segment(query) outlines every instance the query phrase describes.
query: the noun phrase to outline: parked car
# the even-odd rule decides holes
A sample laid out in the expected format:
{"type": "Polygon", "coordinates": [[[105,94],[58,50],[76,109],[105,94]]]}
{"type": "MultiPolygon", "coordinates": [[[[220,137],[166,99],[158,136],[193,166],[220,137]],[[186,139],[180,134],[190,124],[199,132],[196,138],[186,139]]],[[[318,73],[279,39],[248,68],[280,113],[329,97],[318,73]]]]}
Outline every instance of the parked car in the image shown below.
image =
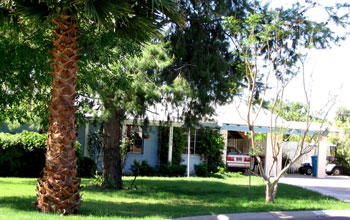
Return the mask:
{"type": "Polygon", "coordinates": [[[226,163],[228,168],[235,168],[246,169],[250,167],[250,162],[251,158],[250,155],[241,153],[238,149],[234,148],[230,148],[230,152],[227,154],[226,163]]]}
{"type": "MultiPolygon", "coordinates": [[[[326,173],[329,175],[340,175],[341,173],[342,166],[340,164],[328,163],[326,167],[326,173]]],[[[312,174],[312,170],[313,168],[311,163],[309,162],[305,162],[299,167],[298,172],[303,175],[306,174],[306,175],[310,175],[312,174]]]]}
{"type": "Polygon", "coordinates": [[[310,162],[306,162],[304,163],[299,167],[298,172],[303,175],[305,174],[307,175],[311,175],[312,173],[312,166],[310,162]]]}
{"type": "Polygon", "coordinates": [[[340,164],[331,163],[327,165],[326,168],[326,173],[329,175],[339,175],[341,174],[342,166],[341,164],[340,164]]]}

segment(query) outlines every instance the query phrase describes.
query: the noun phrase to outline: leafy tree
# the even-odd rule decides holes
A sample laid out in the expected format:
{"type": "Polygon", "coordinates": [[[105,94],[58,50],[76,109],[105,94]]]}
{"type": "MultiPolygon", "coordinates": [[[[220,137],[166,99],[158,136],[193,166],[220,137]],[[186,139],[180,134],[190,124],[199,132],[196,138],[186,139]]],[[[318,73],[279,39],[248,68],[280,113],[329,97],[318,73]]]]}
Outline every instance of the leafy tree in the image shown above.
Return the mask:
{"type": "MultiPolygon", "coordinates": [[[[121,143],[122,139],[121,124],[127,115],[133,115],[137,118],[143,118],[149,106],[155,103],[161,101],[161,95],[164,89],[170,91],[168,87],[159,86],[155,84],[155,78],[159,76],[159,71],[165,68],[171,64],[172,60],[167,51],[164,43],[150,43],[143,46],[140,54],[135,49],[136,57],[133,51],[129,51],[129,53],[125,53],[117,48],[113,48],[112,51],[117,58],[123,56],[123,60],[117,60],[106,65],[101,65],[97,62],[89,63],[86,74],[88,76],[83,79],[90,83],[84,83],[85,87],[86,96],[91,98],[91,93],[95,95],[102,108],[103,113],[101,117],[101,121],[103,125],[103,142],[102,146],[103,158],[103,183],[104,187],[111,187],[122,188],[122,166],[121,143]]],[[[147,120],[144,128],[147,129],[147,120]]]]}
{"type": "MultiPolygon", "coordinates": [[[[280,104],[278,103],[277,102],[277,107],[275,110],[275,112],[280,112],[280,117],[288,121],[298,121],[305,122],[307,119],[307,115],[308,109],[307,111],[308,106],[305,104],[298,102],[284,102],[280,104]],[[278,110],[279,106],[281,109],[281,111],[278,110]]],[[[272,106],[269,107],[272,108],[272,106]]]]}
{"type": "MultiPolygon", "coordinates": [[[[308,117],[308,111],[309,106],[306,104],[298,102],[293,102],[277,100],[274,110],[274,113],[279,113],[279,116],[284,119],[288,121],[294,121],[305,122],[308,120],[310,120],[314,122],[320,122],[323,120],[322,119],[316,116],[311,115],[308,117]]],[[[271,111],[273,107],[273,101],[268,103],[270,104],[269,105],[268,107],[271,111]]]]}
{"type": "Polygon", "coordinates": [[[350,115],[350,110],[345,107],[341,107],[337,109],[336,116],[336,121],[341,121],[339,122],[345,123],[349,117],[350,115]]]}
{"type": "Polygon", "coordinates": [[[49,55],[47,52],[51,47],[51,43],[49,40],[49,34],[44,31],[29,26],[23,25],[18,26],[11,23],[6,22],[0,25],[0,71],[1,75],[0,82],[1,85],[0,90],[0,122],[9,121],[22,123],[29,120],[33,121],[38,120],[36,116],[41,115],[47,121],[48,116],[47,111],[47,104],[49,99],[50,75],[46,73],[50,71],[49,61],[48,63],[49,55]]]}
{"type": "Polygon", "coordinates": [[[346,169],[346,170],[350,170],[350,118],[348,114],[350,110],[348,108],[344,107],[340,107],[337,111],[336,116],[336,125],[340,132],[336,134],[333,134],[330,140],[332,143],[336,144],[336,160],[340,162],[346,169]]]}
{"type": "Polygon", "coordinates": [[[79,37],[79,26],[92,26],[96,27],[95,31],[108,31],[112,30],[121,34],[132,36],[138,43],[155,36],[158,29],[161,25],[163,13],[176,19],[175,4],[171,1],[137,1],[137,2],[125,0],[117,2],[105,1],[75,1],[71,0],[65,1],[27,1],[23,0],[9,1],[3,0],[0,5],[2,14],[2,23],[15,23],[20,22],[37,28],[43,22],[51,21],[53,25],[43,25],[52,31],[54,48],[51,52],[53,56],[52,61],[52,97],[49,107],[49,120],[46,162],[43,177],[38,179],[37,208],[43,212],[59,212],[63,214],[70,214],[77,213],[80,205],[80,181],[76,176],[76,159],[74,143],[76,139],[75,130],[75,116],[76,109],[74,105],[76,94],[75,89],[76,85],[79,56],[78,51],[79,37]],[[12,19],[6,19],[13,14],[12,19]]]}
{"type": "Polygon", "coordinates": [[[166,37],[171,43],[174,56],[174,64],[170,66],[161,79],[171,84],[176,79],[181,79],[186,82],[190,90],[177,99],[171,100],[176,107],[180,106],[184,108],[181,118],[185,120],[186,125],[192,126],[197,122],[214,113],[215,109],[215,104],[222,104],[229,100],[240,90],[243,73],[237,64],[241,62],[238,57],[230,52],[230,46],[222,20],[223,16],[227,16],[235,14],[239,17],[244,17],[245,11],[249,6],[243,1],[238,2],[230,0],[203,1],[181,0],[180,3],[182,9],[186,15],[186,22],[185,27],[171,27],[166,37]]]}
{"type": "MultiPolygon", "coordinates": [[[[247,98],[248,112],[246,118],[251,137],[252,149],[252,153],[257,160],[261,177],[266,185],[266,202],[274,202],[278,189],[278,181],[291,165],[303,155],[312,150],[308,147],[304,147],[304,141],[311,123],[309,107],[310,102],[308,100],[306,128],[301,139],[298,151],[295,156],[281,171],[273,168],[275,164],[278,164],[282,145],[278,137],[280,135],[276,130],[279,115],[280,115],[284,108],[278,107],[283,103],[278,101],[282,99],[284,90],[291,78],[299,72],[298,62],[303,62],[307,48],[313,47],[318,48],[324,48],[329,46],[331,42],[336,42],[341,39],[333,33],[324,23],[318,23],[310,20],[305,16],[305,12],[309,9],[314,6],[314,4],[303,6],[298,3],[287,9],[279,8],[271,10],[268,5],[261,5],[254,1],[254,10],[248,12],[244,19],[238,16],[227,17],[225,25],[229,28],[232,42],[234,46],[235,53],[241,57],[242,61],[241,68],[244,69],[247,89],[247,98]],[[271,117],[270,128],[273,164],[265,170],[262,164],[256,139],[254,126],[255,120],[261,109],[263,104],[263,97],[258,103],[258,109],[253,107],[255,99],[259,96],[260,90],[258,83],[262,79],[266,80],[264,94],[266,90],[269,82],[269,75],[272,75],[278,83],[276,90],[276,97],[272,105],[272,112],[277,112],[276,117],[271,117]],[[276,176],[272,179],[271,174],[274,169],[276,176]]],[[[320,135],[317,131],[313,136],[320,137],[320,135]]],[[[284,130],[279,127],[279,131],[284,130]]]]}

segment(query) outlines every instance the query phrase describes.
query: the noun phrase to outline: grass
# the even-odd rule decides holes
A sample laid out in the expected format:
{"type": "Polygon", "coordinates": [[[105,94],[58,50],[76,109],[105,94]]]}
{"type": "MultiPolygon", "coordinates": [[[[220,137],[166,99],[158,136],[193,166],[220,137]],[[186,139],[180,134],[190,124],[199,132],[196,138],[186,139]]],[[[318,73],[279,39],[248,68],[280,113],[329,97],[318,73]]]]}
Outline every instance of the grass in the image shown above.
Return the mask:
{"type": "MultiPolygon", "coordinates": [[[[82,189],[83,200],[79,215],[63,217],[65,220],[78,219],[86,220],[92,219],[162,219],[189,216],[246,212],[276,211],[291,210],[346,209],[350,209],[350,204],[339,201],[330,197],[326,197],[311,191],[296,187],[280,184],[279,191],[275,204],[265,204],[264,197],[264,187],[259,178],[252,178],[252,186],[249,194],[248,177],[241,176],[222,179],[214,178],[199,178],[193,177],[189,179],[183,178],[141,177],[136,180],[138,190],[102,191],[88,186],[82,189]]],[[[38,220],[55,219],[63,219],[57,214],[46,214],[37,212],[32,204],[36,199],[35,192],[36,180],[32,178],[0,178],[0,220],[23,219],[34,219],[38,220]]],[[[132,179],[131,177],[124,177],[125,188],[129,185],[132,179]]],[[[89,184],[89,179],[84,179],[82,183],[84,187],[89,184]]]]}

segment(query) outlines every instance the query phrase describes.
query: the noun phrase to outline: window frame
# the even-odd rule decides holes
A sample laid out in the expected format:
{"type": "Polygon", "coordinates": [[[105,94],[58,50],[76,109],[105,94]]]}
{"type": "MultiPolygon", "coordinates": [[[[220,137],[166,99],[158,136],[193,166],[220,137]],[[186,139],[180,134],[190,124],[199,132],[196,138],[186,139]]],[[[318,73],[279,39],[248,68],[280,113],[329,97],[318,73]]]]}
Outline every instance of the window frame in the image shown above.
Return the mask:
{"type": "Polygon", "coordinates": [[[125,132],[123,135],[123,139],[130,139],[131,134],[133,134],[134,137],[133,144],[129,146],[129,148],[127,152],[127,154],[143,154],[144,152],[144,129],[139,125],[126,124],[125,127],[125,132]],[[135,146],[135,134],[137,134],[137,132],[135,129],[135,127],[138,127],[140,130],[141,128],[141,137],[138,135],[141,140],[140,139],[141,143],[140,147],[140,152],[134,150],[139,148],[135,146]],[[132,148],[132,152],[131,150],[132,148]]]}

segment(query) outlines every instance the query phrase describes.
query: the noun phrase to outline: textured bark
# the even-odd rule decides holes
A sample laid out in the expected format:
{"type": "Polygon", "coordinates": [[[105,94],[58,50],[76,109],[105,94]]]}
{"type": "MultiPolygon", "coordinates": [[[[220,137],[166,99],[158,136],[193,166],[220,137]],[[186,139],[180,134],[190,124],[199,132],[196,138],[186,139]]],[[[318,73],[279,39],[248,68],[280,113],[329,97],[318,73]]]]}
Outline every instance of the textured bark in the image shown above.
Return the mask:
{"type": "Polygon", "coordinates": [[[75,144],[76,140],[75,129],[75,115],[76,109],[74,105],[76,95],[75,91],[77,72],[78,50],[76,47],[78,43],[77,29],[77,25],[69,15],[64,14],[52,21],[56,24],[56,28],[53,32],[55,39],[52,41],[55,47],[52,52],[53,56],[53,66],[52,99],[49,105],[49,123],[47,145],[46,160],[45,167],[43,171],[43,177],[38,179],[37,196],[37,208],[43,212],[59,212],[63,214],[70,214],[77,213],[81,202],[80,191],[80,179],[75,178],[77,174],[76,161],[77,161],[75,144]]]}
{"type": "Polygon", "coordinates": [[[103,127],[103,178],[104,180],[103,185],[107,187],[114,187],[118,189],[122,189],[122,170],[121,149],[120,145],[121,141],[121,113],[117,111],[113,111],[109,119],[104,122],[103,127]]]}

